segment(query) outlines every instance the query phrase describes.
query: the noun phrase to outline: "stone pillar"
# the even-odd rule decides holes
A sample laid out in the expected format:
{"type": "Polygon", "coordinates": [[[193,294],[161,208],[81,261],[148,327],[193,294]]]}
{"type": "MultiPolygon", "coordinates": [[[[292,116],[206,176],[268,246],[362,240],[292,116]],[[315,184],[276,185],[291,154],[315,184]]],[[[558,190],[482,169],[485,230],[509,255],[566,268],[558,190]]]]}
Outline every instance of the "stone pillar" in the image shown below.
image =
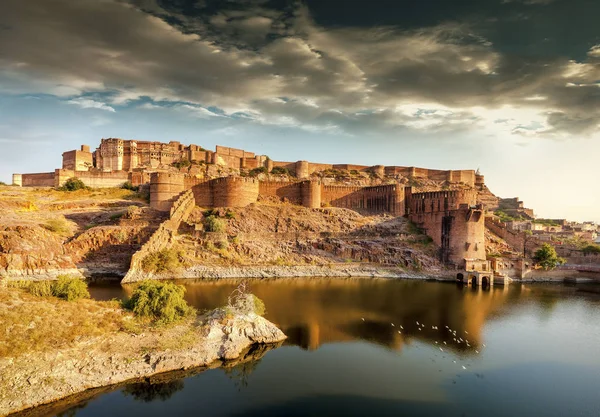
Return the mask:
{"type": "Polygon", "coordinates": [[[22,186],[22,174],[13,174],[12,177],[12,185],[17,186],[22,186]]]}

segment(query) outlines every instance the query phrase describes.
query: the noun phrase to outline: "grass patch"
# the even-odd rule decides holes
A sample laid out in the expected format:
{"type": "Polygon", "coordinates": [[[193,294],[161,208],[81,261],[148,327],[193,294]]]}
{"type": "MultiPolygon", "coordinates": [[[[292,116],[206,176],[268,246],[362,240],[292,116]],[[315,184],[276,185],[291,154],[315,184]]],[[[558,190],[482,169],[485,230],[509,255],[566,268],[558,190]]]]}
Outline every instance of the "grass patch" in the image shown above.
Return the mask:
{"type": "Polygon", "coordinates": [[[57,281],[28,281],[24,280],[14,281],[8,281],[6,285],[10,288],[17,288],[25,291],[34,296],[41,297],[55,297],[63,299],[67,301],[73,301],[84,298],[91,298],[86,284],[82,279],[66,275],[59,275],[57,281]]]}
{"type": "Polygon", "coordinates": [[[52,232],[63,236],[71,234],[71,228],[68,221],[63,217],[59,217],[57,218],[48,220],[42,227],[52,232]]]}
{"type": "Polygon", "coordinates": [[[83,338],[98,336],[119,330],[123,317],[122,310],[113,302],[100,302],[89,300],[81,300],[69,302],[53,297],[40,298],[28,292],[9,287],[0,292],[0,352],[0,357],[16,357],[22,354],[50,350],[56,350],[71,346],[83,338]]]}

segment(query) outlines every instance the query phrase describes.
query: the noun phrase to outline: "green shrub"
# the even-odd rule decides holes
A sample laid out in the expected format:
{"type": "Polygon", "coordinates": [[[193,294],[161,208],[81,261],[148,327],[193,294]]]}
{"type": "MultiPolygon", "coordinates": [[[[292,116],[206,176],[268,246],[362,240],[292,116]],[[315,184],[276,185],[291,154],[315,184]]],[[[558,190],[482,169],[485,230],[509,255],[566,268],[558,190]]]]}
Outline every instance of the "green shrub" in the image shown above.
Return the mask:
{"type": "Polygon", "coordinates": [[[266,174],[267,172],[267,168],[265,167],[257,167],[259,168],[255,168],[249,171],[248,175],[251,177],[255,177],[259,175],[260,174],[266,174]]]}
{"type": "Polygon", "coordinates": [[[26,291],[33,295],[41,297],[48,297],[53,296],[53,290],[52,292],[53,282],[51,281],[37,281],[20,280],[16,281],[7,281],[7,287],[12,288],[18,288],[26,291]]]}
{"type": "Polygon", "coordinates": [[[182,253],[171,248],[167,248],[159,251],[151,253],[142,260],[142,269],[146,272],[154,272],[158,273],[175,271],[183,265],[182,253]]]}
{"type": "Polygon", "coordinates": [[[72,277],[67,275],[58,275],[58,281],[54,282],[52,286],[52,294],[56,297],[71,301],[83,298],[91,298],[85,281],[76,277],[72,277]]]}
{"type": "Polygon", "coordinates": [[[150,319],[160,324],[167,324],[175,322],[196,312],[192,307],[188,305],[184,298],[185,290],[183,286],[167,282],[149,281],[143,281],[133,292],[131,298],[124,303],[124,307],[132,311],[136,316],[150,319]]]}
{"type": "Polygon", "coordinates": [[[211,214],[205,220],[205,230],[208,232],[217,232],[221,233],[225,231],[226,227],[226,225],[222,220],[211,214]]]}
{"type": "Polygon", "coordinates": [[[221,241],[217,241],[215,245],[219,250],[227,250],[229,246],[229,245],[228,241],[224,240],[219,240],[221,241]]]}
{"type": "Polygon", "coordinates": [[[6,186],[8,185],[4,182],[0,181],[0,186],[6,186]]]}
{"type": "Polygon", "coordinates": [[[289,175],[290,173],[288,169],[287,168],[279,167],[275,167],[271,170],[271,174],[278,175],[289,175]]]}
{"type": "Polygon", "coordinates": [[[130,181],[126,181],[128,182],[123,183],[120,188],[123,189],[130,190],[136,192],[139,190],[139,186],[134,186],[130,181]]]}
{"type": "Polygon", "coordinates": [[[79,179],[80,178],[75,177],[71,178],[70,178],[58,189],[61,191],[73,191],[85,189],[89,188],[79,179]]]}
{"type": "Polygon", "coordinates": [[[590,244],[582,248],[582,252],[586,255],[591,254],[600,254],[600,245],[592,244],[590,244]]]}
{"type": "Polygon", "coordinates": [[[225,218],[230,219],[234,219],[236,216],[235,212],[232,212],[234,211],[228,209],[225,214],[225,218]]]}
{"type": "Polygon", "coordinates": [[[110,216],[110,219],[113,221],[117,220],[124,216],[125,213],[115,213],[110,216]]]}
{"type": "Polygon", "coordinates": [[[178,169],[185,168],[191,166],[191,162],[190,161],[186,159],[182,159],[182,160],[177,162],[173,162],[171,165],[176,168],[178,169]]]}

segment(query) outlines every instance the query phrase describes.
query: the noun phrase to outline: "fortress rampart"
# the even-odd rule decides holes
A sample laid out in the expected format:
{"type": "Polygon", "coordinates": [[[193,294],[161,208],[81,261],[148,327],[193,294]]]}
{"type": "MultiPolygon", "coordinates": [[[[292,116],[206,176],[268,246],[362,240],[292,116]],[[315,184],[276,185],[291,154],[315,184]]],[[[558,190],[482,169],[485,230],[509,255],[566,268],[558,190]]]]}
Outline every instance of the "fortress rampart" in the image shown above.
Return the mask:
{"type": "Polygon", "coordinates": [[[442,191],[418,193],[411,193],[407,198],[407,213],[410,220],[425,231],[440,249],[440,259],[444,262],[464,267],[465,260],[486,260],[485,245],[485,219],[483,206],[476,205],[477,193],[473,190],[454,190],[452,191],[442,191]]]}
{"type": "Polygon", "coordinates": [[[351,209],[371,214],[386,213],[397,216],[406,216],[426,231],[440,248],[442,260],[459,265],[467,259],[485,259],[483,207],[477,205],[477,189],[485,189],[484,177],[473,170],[435,170],[415,167],[397,166],[315,163],[303,160],[292,162],[272,160],[266,156],[239,149],[217,146],[213,152],[196,145],[187,146],[175,141],[165,143],[108,138],[101,140],[100,146],[93,152],[84,144],[81,149],[64,152],[62,167],[53,172],[30,174],[15,174],[12,181],[16,185],[38,187],[59,187],[70,178],[77,177],[91,188],[117,187],[128,181],[135,185],[150,184],[150,205],[159,211],[171,211],[184,191],[195,205],[203,207],[244,207],[263,198],[273,198],[310,208],[318,208],[324,205],[351,209]],[[336,177],[340,170],[368,173],[375,178],[393,180],[392,184],[371,186],[323,185],[321,177],[336,177]],[[473,189],[414,193],[411,187],[405,187],[396,181],[403,178],[430,180],[456,184],[461,183],[473,189]],[[287,169],[294,177],[287,181],[262,181],[256,178],[243,176],[244,172],[263,167],[269,172],[278,167],[287,169]],[[229,175],[213,179],[205,178],[218,175],[229,175]]]}

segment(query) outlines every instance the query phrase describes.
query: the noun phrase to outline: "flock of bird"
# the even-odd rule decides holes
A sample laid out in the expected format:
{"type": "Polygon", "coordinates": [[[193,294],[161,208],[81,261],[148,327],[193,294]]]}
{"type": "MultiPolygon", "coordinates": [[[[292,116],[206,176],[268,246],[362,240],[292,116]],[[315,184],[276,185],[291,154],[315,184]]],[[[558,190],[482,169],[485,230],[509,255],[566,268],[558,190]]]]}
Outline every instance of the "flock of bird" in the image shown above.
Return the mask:
{"type": "MultiPolygon", "coordinates": [[[[472,346],[468,339],[466,339],[468,332],[464,329],[465,338],[463,339],[457,331],[452,329],[446,325],[444,330],[447,332],[448,336],[452,336],[454,343],[458,345],[464,344],[467,348],[471,348],[472,346]]],[[[426,327],[424,323],[420,323],[419,321],[415,321],[418,331],[422,331],[426,327]]],[[[438,347],[441,352],[445,352],[444,348],[441,346],[440,342],[436,340],[434,342],[438,347]]],[[[399,325],[399,330],[397,330],[398,334],[402,334],[404,327],[401,325],[399,325]]],[[[438,326],[431,325],[431,330],[440,330],[438,326]]],[[[442,341],[443,346],[448,346],[448,343],[446,341],[442,341]]],[[[467,369],[466,365],[461,365],[463,370],[467,369]]],[[[389,324],[393,327],[397,327],[393,322],[389,324]]],[[[480,354],[479,350],[475,349],[475,354],[480,354]]],[[[457,364],[457,361],[453,359],[453,363],[457,364]]],[[[487,346],[483,343],[482,346],[484,348],[487,346]]],[[[365,318],[362,318],[362,321],[365,322],[365,318]]]]}

